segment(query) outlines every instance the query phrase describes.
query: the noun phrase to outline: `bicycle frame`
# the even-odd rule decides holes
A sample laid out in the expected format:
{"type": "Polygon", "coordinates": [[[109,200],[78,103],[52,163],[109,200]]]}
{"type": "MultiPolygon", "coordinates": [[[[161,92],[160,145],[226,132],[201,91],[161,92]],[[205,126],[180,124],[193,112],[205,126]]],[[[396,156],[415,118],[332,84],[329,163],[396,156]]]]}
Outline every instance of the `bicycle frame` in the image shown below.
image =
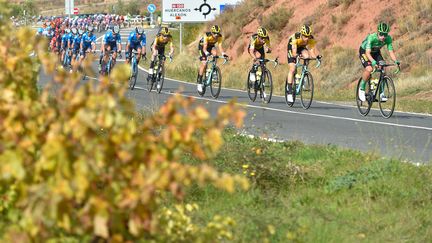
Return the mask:
{"type": "Polygon", "coordinates": [[[217,61],[219,58],[223,58],[226,60],[223,62],[223,66],[227,61],[227,59],[223,56],[212,56],[212,57],[211,61],[209,58],[206,62],[206,69],[204,70],[207,70],[207,66],[210,62],[211,67],[211,71],[209,76],[208,76],[203,84],[206,86],[210,86],[212,83],[212,77],[215,69],[217,65],[217,61]]]}
{"type": "Polygon", "coordinates": [[[312,60],[317,60],[318,63],[317,63],[316,67],[319,67],[321,63],[318,59],[314,58],[301,58],[299,57],[297,58],[296,71],[294,75],[297,73],[297,68],[300,67],[301,67],[302,71],[301,72],[300,80],[298,85],[296,85],[296,89],[295,91],[297,96],[299,94],[304,81],[304,77],[309,73],[309,67],[308,69],[309,61],[312,60]],[[300,59],[303,60],[303,64],[300,63],[300,59]]]}
{"type": "Polygon", "coordinates": [[[259,66],[261,67],[262,73],[259,80],[258,79],[254,82],[256,83],[256,87],[261,87],[262,83],[262,78],[268,70],[266,66],[266,63],[269,62],[273,62],[275,63],[274,66],[275,67],[279,64],[278,59],[277,57],[275,60],[265,59],[260,58],[259,61],[259,66]]]}

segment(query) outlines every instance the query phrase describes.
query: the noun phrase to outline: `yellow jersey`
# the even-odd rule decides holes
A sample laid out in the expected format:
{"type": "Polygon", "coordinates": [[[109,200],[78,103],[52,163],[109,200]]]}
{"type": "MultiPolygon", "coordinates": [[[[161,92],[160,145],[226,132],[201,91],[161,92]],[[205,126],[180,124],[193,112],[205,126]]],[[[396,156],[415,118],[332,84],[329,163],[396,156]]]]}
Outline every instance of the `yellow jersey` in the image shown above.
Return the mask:
{"type": "Polygon", "coordinates": [[[200,39],[199,45],[204,46],[204,45],[206,42],[208,47],[213,47],[217,44],[221,44],[223,40],[222,34],[215,37],[210,33],[212,32],[206,32],[204,36],[200,39]]]}
{"type": "Polygon", "coordinates": [[[292,49],[290,47],[294,46],[299,47],[305,47],[314,48],[315,44],[316,46],[316,41],[312,35],[309,37],[307,41],[305,41],[301,38],[301,34],[302,33],[298,32],[290,36],[288,43],[288,49],[292,49]]]}
{"type": "Polygon", "coordinates": [[[256,50],[262,49],[264,45],[269,48],[271,48],[270,45],[270,39],[269,37],[263,38],[264,40],[264,42],[261,42],[258,37],[258,34],[254,34],[253,36],[252,34],[251,41],[249,47],[249,49],[253,49],[252,48],[256,50]]]}
{"type": "Polygon", "coordinates": [[[173,45],[172,40],[172,36],[170,35],[168,35],[168,37],[165,41],[164,38],[161,34],[158,34],[155,39],[155,43],[156,47],[164,47],[169,43],[171,48],[173,45]]]}

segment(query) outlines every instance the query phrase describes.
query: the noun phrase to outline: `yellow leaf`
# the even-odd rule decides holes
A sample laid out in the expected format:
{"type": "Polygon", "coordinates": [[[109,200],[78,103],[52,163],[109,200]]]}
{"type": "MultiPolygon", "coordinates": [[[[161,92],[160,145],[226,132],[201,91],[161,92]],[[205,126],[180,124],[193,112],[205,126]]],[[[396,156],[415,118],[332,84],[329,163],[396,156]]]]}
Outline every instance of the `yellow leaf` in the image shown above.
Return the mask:
{"type": "Polygon", "coordinates": [[[198,118],[202,120],[205,120],[209,118],[209,114],[207,110],[203,107],[202,106],[198,106],[195,110],[195,113],[198,118]]]}
{"type": "Polygon", "coordinates": [[[94,234],[103,238],[106,239],[109,237],[108,224],[108,218],[104,216],[100,215],[96,215],[94,218],[94,234]]]}

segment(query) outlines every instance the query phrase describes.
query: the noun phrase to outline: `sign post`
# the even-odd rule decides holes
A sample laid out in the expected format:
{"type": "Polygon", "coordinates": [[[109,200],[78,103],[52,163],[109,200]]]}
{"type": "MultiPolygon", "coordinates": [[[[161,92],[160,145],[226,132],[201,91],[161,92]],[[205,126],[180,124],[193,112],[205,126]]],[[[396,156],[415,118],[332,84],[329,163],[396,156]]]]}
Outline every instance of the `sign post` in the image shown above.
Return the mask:
{"type": "Polygon", "coordinates": [[[154,23],[153,17],[153,13],[156,11],[156,7],[155,4],[149,4],[147,7],[147,9],[150,14],[150,25],[153,25],[154,23]]]}
{"type": "Polygon", "coordinates": [[[74,0],[65,0],[65,14],[68,15],[69,19],[71,16],[71,14],[75,14],[73,13],[74,7],[74,0]]]}

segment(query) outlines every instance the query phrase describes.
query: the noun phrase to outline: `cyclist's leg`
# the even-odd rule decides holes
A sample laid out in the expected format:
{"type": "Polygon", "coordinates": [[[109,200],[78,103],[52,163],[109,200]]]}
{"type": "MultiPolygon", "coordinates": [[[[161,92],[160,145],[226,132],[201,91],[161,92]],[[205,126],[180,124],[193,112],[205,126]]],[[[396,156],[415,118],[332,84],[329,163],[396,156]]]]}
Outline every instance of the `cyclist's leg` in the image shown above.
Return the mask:
{"type": "Polygon", "coordinates": [[[359,95],[359,99],[362,101],[365,101],[366,99],[365,92],[367,79],[368,81],[373,70],[372,65],[371,67],[371,62],[367,57],[364,49],[360,48],[359,51],[359,57],[364,69],[361,80],[360,81],[360,87],[358,91],[359,95]]]}
{"type": "Polygon", "coordinates": [[[366,85],[366,81],[369,80],[371,73],[373,70],[371,63],[371,62],[367,57],[364,49],[360,48],[359,53],[359,57],[364,69],[362,76],[361,85],[360,84],[362,90],[365,90],[366,85]]]}
{"type": "Polygon", "coordinates": [[[126,64],[129,64],[131,60],[132,49],[130,45],[128,44],[127,43],[125,50],[125,54],[126,64]]]}
{"type": "Polygon", "coordinates": [[[136,49],[138,53],[137,54],[137,61],[138,65],[141,59],[142,47],[140,44],[136,46],[136,49]]]}
{"type": "Polygon", "coordinates": [[[116,62],[117,54],[117,43],[114,44],[110,46],[112,47],[110,47],[113,52],[112,58],[113,62],[112,66],[113,65],[114,66],[116,62]]]}

